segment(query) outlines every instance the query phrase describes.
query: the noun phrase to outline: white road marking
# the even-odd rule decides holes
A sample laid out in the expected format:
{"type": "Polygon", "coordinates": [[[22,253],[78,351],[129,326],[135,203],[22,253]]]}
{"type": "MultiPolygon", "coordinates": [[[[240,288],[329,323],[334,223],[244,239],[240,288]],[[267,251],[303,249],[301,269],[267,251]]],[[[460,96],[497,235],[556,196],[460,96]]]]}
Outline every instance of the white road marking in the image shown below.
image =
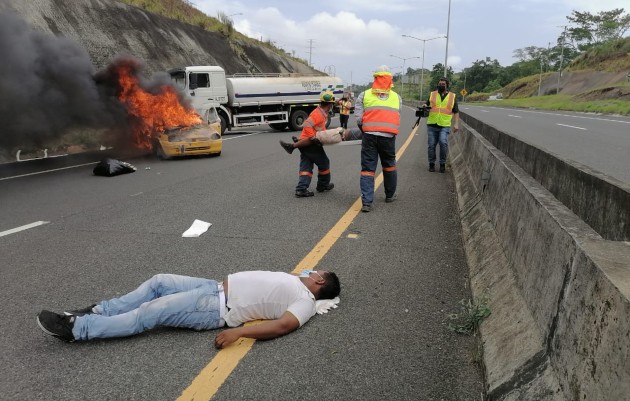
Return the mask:
{"type": "Polygon", "coordinates": [[[583,130],[588,130],[585,128],[579,127],[563,124],[557,123],[556,125],[567,127],[583,130]]]}
{"type": "Polygon", "coordinates": [[[249,136],[256,135],[264,133],[267,133],[267,131],[263,132],[260,132],[247,134],[236,136],[232,136],[228,138],[225,138],[225,136],[222,140],[224,141],[234,139],[236,139],[249,136]]]}
{"type": "Polygon", "coordinates": [[[511,114],[507,116],[517,118],[522,118],[522,116],[512,115],[511,114]]]}
{"type": "Polygon", "coordinates": [[[0,237],[12,234],[32,228],[42,225],[50,223],[51,222],[45,221],[39,221],[32,223],[15,228],[1,232],[0,233],[0,237]]]}
{"type": "MultiPolygon", "coordinates": [[[[587,116],[573,115],[569,115],[556,113],[546,112],[534,110],[526,110],[519,110],[520,112],[529,113],[533,113],[551,115],[556,116],[576,118],[595,120],[601,121],[614,122],[626,124],[630,124],[630,120],[627,121],[623,120],[619,120],[608,118],[603,118],[587,116]]],[[[497,107],[493,107],[497,109],[505,110],[505,109],[497,107]]],[[[484,109],[480,111],[485,111],[484,109]]]]}
{"type": "Polygon", "coordinates": [[[490,112],[487,110],[482,110],[484,109],[480,110],[480,111],[485,112],[490,112]]]}
{"type": "Polygon", "coordinates": [[[90,162],[92,163],[88,163],[76,165],[65,167],[54,169],[37,172],[25,174],[14,176],[2,178],[0,178],[0,181],[29,176],[47,173],[57,171],[73,168],[85,166],[93,164],[97,164],[99,162],[90,162]]]}

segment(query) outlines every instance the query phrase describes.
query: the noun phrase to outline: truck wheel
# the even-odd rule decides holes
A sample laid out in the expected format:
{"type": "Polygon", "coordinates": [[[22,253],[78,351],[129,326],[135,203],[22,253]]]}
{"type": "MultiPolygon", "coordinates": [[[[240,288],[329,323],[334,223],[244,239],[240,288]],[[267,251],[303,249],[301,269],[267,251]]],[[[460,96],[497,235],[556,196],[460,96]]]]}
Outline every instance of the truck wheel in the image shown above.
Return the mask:
{"type": "Polygon", "coordinates": [[[227,122],[224,116],[223,115],[219,115],[221,127],[221,135],[222,137],[225,132],[227,127],[227,122]]]}
{"type": "Polygon", "coordinates": [[[305,121],[308,117],[308,115],[305,111],[301,110],[298,110],[291,114],[290,121],[290,126],[292,130],[297,131],[301,131],[304,123],[305,121]]]}
{"type": "Polygon", "coordinates": [[[283,131],[287,129],[289,125],[288,123],[269,123],[269,126],[273,129],[279,131],[283,131]]]}

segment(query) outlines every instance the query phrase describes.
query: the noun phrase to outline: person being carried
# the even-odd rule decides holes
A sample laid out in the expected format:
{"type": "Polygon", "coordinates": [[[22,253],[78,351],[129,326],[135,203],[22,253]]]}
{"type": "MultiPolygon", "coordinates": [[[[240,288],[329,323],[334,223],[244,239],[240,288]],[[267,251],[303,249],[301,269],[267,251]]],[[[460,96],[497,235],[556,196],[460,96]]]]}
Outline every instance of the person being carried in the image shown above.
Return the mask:
{"type": "Polygon", "coordinates": [[[39,327],[46,333],[68,342],[130,336],[161,326],[208,330],[229,326],[215,337],[214,343],[217,348],[222,348],[243,337],[265,340],[288,334],[305,324],[316,312],[316,300],[333,299],[340,294],[340,281],[334,272],[306,270],[300,276],[282,272],[260,271],[248,271],[231,274],[222,282],[208,279],[169,274],[157,274],[126,295],[99,302],[88,307],[59,314],[44,309],[36,316],[39,327]],[[240,326],[246,322],[255,320],[267,320],[259,325],[240,326]]]}
{"type": "Polygon", "coordinates": [[[295,148],[299,148],[301,153],[300,157],[299,178],[295,193],[295,197],[310,197],[315,194],[308,190],[312,179],[314,165],[318,166],[318,178],[316,190],[320,192],[328,191],[333,189],[335,185],[331,182],[330,165],[330,161],[323,148],[316,139],[316,132],[326,130],[326,124],[329,113],[335,102],[334,94],[329,91],[324,91],[320,96],[320,103],[318,107],[313,110],[304,124],[299,140],[295,143],[291,143],[280,141],[281,146],[289,153],[292,153],[295,148]]]}

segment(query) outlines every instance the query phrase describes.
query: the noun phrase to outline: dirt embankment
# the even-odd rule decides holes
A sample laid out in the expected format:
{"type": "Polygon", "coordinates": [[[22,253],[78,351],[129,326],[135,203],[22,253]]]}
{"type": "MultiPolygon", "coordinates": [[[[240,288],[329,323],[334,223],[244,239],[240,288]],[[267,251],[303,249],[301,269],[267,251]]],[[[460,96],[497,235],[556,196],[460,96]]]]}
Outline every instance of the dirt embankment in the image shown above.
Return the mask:
{"type": "Polygon", "coordinates": [[[218,65],[223,67],[227,74],[255,72],[283,72],[312,73],[316,71],[303,64],[281,56],[264,47],[240,42],[232,42],[221,33],[205,31],[201,28],[170,19],[112,0],[57,1],[53,0],[2,0],[0,4],[0,12],[13,11],[34,29],[42,32],[73,39],[79,43],[87,50],[97,71],[106,66],[119,54],[128,54],[144,62],[148,72],[152,73],[186,65],[218,65]]]}

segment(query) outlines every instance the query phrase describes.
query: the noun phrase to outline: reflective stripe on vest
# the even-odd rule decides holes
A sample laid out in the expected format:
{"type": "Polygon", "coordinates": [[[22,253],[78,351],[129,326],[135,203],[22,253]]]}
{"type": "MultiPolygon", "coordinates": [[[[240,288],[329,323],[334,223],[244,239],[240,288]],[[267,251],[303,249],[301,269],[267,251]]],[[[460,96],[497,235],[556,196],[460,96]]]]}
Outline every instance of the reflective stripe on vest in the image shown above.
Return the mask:
{"type": "Polygon", "coordinates": [[[448,93],[446,97],[442,100],[438,92],[439,91],[432,91],[430,97],[430,103],[431,107],[427,121],[427,124],[436,124],[443,127],[451,127],[452,111],[455,101],[455,95],[451,92],[448,93]]]}
{"type": "Polygon", "coordinates": [[[388,99],[383,100],[376,96],[371,90],[364,91],[364,112],[362,120],[364,132],[379,132],[390,133],[395,135],[399,133],[400,119],[400,103],[398,94],[390,90],[388,99]]]}

